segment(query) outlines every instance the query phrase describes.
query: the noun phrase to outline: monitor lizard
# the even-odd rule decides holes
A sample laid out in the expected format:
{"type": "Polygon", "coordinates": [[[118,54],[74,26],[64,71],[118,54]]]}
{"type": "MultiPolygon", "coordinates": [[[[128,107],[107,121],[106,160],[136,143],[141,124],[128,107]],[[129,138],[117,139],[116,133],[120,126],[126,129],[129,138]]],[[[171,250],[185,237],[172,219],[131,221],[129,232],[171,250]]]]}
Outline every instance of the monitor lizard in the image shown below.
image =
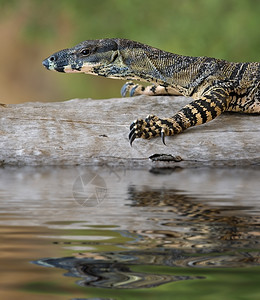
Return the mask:
{"type": "Polygon", "coordinates": [[[198,57],[184,56],[168,52],[137,42],[126,39],[115,38],[111,39],[88,40],[81,43],[72,48],[62,50],[53,54],[43,61],[43,65],[48,69],[68,73],[85,73],[118,79],[143,81],[153,83],[147,87],[128,81],[121,90],[122,97],[129,91],[131,96],[143,94],[148,95],[183,95],[195,99],[172,116],[167,118],[160,118],[154,115],[150,115],[145,119],[138,119],[131,124],[129,138],[131,146],[136,138],[149,139],[160,135],[165,145],[165,136],[171,136],[182,132],[187,128],[205,123],[212,120],[225,111],[260,114],[260,63],[256,62],[229,62],[225,60],[206,57],[198,57]]]}

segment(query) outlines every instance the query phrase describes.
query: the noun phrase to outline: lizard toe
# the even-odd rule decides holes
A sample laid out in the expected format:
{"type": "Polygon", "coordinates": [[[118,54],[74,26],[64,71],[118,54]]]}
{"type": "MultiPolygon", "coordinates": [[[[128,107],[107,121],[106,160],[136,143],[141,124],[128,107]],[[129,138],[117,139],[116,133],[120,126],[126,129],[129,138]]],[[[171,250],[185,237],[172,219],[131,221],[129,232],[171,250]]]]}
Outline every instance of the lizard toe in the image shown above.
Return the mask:
{"type": "Polygon", "coordinates": [[[143,126],[145,121],[141,119],[134,121],[130,126],[130,130],[129,137],[130,145],[132,145],[133,141],[137,138],[141,138],[142,136],[143,126]]]}

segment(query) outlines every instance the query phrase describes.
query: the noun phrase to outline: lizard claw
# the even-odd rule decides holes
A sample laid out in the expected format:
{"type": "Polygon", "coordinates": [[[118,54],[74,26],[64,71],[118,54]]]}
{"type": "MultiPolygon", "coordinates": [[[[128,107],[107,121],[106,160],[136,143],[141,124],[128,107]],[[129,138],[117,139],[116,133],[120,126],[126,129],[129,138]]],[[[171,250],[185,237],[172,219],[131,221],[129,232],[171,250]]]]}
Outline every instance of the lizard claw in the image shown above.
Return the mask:
{"type": "Polygon", "coordinates": [[[135,93],[136,88],[137,90],[138,85],[136,85],[132,87],[130,91],[130,97],[133,97],[135,93]]]}
{"type": "Polygon", "coordinates": [[[130,145],[132,148],[132,144],[136,138],[137,137],[135,132],[135,128],[132,128],[131,132],[130,130],[129,139],[130,145]]]}
{"type": "Polygon", "coordinates": [[[127,87],[125,83],[122,87],[120,92],[122,97],[125,97],[127,92],[127,87]]]}
{"type": "Polygon", "coordinates": [[[141,128],[143,124],[144,121],[142,120],[137,120],[133,122],[130,126],[129,140],[131,147],[132,145],[132,144],[136,138],[140,138],[142,134],[141,133],[141,128]]]}
{"type": "Polygon", "coordinates": [[[165,132],[163,128],[162,128],[161,132],[160,136],[161,134],[161,138],[164,145],[166,146],[165,139],[165,132]]]}
{"type": "Polygon", "coordinates": [[[130,92],[130,97],[132,97],[134,93],[134,90],[132,93],[132,88],[130,87],[134,85],[134,84],[131,80],[130,82],[127,82],[122,86],[121,91],[121,96],[124,97],[126,96],[127,92],[131,91],[130,92]]]}

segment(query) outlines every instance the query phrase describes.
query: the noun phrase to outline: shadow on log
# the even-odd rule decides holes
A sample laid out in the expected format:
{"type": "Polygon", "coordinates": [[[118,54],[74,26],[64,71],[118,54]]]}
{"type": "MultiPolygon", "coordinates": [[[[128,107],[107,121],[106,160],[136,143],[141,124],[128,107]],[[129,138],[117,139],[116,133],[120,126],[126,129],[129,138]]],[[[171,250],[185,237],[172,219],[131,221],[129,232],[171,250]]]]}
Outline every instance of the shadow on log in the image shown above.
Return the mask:
{"type": "Polygon", "coordinates": [[[101,100],[83,99],[76,99],[64,102],[48,103],[27,103],[0,107],[1,122],[0,135],[0,156],[1,164],[18,165],[100,165],[105,164],[130,166],[192,166],[215,165],[260,165],[260,119],[259,115],[250,115],[230,113],[226,113],[209,123],[189,129],[182,134],[171,137],[166,137],[166,146],[164,146],[159,138],[148,140],[137,139],[131,148],[128,140],[129,126],[134,119],[144,118],[149,114],[154,114],[160,117],[170,117],[191,100],[184,97],[157,97],[137,96],[139,97],[101,100]]]}

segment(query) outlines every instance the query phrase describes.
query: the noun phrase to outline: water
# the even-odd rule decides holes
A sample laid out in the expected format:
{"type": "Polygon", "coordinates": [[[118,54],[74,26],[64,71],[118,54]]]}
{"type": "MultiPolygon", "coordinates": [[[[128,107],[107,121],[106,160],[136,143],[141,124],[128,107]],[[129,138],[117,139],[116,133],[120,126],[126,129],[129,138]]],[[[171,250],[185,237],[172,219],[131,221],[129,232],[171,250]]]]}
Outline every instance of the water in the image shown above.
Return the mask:
{"type": "Polygon", "coordinates": [[[215,169],[211,168],[130,170],[104,166],[93,168],[80,167],[70,168],[35,168],[29,167],[0,169],[0,256],[1,264],[0,299],[179,299],[260,299],[260,244],[259,215],[260,210],[259,193],[260,168],[249,169],[215,169]]]}

